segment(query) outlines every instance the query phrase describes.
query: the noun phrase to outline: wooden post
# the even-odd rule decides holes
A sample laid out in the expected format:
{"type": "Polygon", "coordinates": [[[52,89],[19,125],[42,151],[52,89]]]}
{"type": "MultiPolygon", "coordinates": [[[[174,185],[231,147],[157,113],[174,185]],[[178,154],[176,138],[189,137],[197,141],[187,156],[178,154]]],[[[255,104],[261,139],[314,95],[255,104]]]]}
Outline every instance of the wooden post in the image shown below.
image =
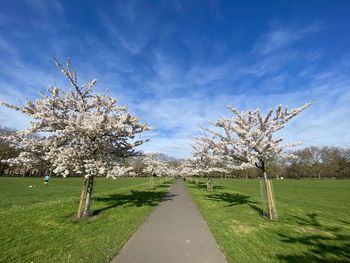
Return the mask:
{"type": "Polygon", "coordinates": [[[154,177],[152,174],[149,179],[149,189],[152,190],[154,189],[154,177]]]}
{"type": "Polygon", "coordinates": [[[276,208],[275,201],[272,188],[271,180],[267,178],[267,173],[266,175],[265,169],[263,169],[264,183],[266,194],[266,198],[268,211],[268,216],[269,220],[276,220],[277,218],[277,212],[276,208]]]}
{"type": "Polygon", "coordinates": [[[92,176],[89,177],[84,179],[80,200],[80,202],[77,214],[77,218],[82,218],[89,217],[91,214],[91,204],[93,188],[94,177],[92,176]]]}
{"type": "Polygon", "coordinates": [[[212,189],[212,179],[209,177],[208,176],[207,183],[207,191],[212,191],[213,187],[212,189]]]}

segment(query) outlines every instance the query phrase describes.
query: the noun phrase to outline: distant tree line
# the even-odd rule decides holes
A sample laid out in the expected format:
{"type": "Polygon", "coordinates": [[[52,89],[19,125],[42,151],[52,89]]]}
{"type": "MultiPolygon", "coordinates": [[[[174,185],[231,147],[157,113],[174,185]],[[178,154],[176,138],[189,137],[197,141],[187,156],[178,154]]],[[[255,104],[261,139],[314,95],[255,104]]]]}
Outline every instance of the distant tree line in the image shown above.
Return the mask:
{"type": "MultiPolygon", "coordinates": [[[[321,147],[312,146],[291,152],[296,158],[277,158],[272,160],[266,169],[271,178],[281,179],[285,178],[302,179],[341,179],[350,178],[350,148],[332,147],[327,146],[321,147]]],[[[219,178],[258,178],[263,176],[260,170],[256,168],[248,168],[243,170],[232,170],[228,173],[214,172],[207,174],[207,176],[219,178]]]]}
{"type": "MultiPolygon", "coordinates": [[[[273,160],[267,169],[271,177],[279,179],[283,178],[306,179],[339,179],[350,178],[350,148],[332,147],[327,146],[321,147],[312,146],[292,152],[296,158],[288,159],[280,158],[273,160]]],[[[261,173],[256,167],[244,170],[234,170],[226,176],[228,177],[241,178],[254,178],[261,177],[261,173]]],[[[222,177],[224,175],[217,174],[213,176],[219,177],[218,176],[222,177]]]]}
{"type": "MultiPolygon", "coordinates": [[[[289,163],[286,161],[287,165],[283,165],[283,161],[281,168],[281,175],[286,177],[299,178],[316,178],[320,179],[325,178],[335,178],[340,179],[350,177],[350,148],[330,147],[327,146],[323,147],[318,147],[312,146],[301,150],[297,150],[294,154],[298,157],[289,163]]],[[[278,167],[278,164],[275,166],[278,167]]]]}
{"type": "MultiPolygon", "coordinates": [[[[273,160],[267,169],[272,178],[287,178],[304,179],[308,178],[321,179],[331,178],[338,179],[350,178],[350,148],[330,147],[326,146],[322,147],[311,146],[303,149],[297,150],[293,152],[296,158],[290,159],[285,159],[281,158],[273,160]]],[[[10,165],[3,161],[17,156],[21,153],[14,147],[5,142],[1,138],[16,131],[8,128],[0,127],[0,172],[0,176],[43,176],[51,173],[50,169],[44,164],[39,164],[30,169],[19,165],[10,165]]],[[[233,170],[227,174],[223,174],[219,172],[213,172],[210,176],[215,177],[248,178],[257,178],[262,176],[260,170],[255,168],[251,168],[244,170],[233,170]]],[[[134,170],[136,176],[144,176],[143,171],[145,166],[142,155],[137,157],[127,158],[123,162],[126,167],[133,166],[134,170]]],[[[181,162],[181,160],[176,160],[163,154],[159,154],[158,158],[172,163],[177,167],[181,162]]]]}

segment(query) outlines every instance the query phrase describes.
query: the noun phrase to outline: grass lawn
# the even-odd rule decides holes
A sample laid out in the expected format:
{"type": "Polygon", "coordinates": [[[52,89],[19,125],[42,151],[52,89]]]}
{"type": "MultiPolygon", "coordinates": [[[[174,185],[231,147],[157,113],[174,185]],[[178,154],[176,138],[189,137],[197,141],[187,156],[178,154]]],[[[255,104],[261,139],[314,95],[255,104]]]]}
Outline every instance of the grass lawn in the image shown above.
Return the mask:
{"type": "Polygon", "coordinates": [[[103,178],[98,178],[95,182],[93,206],[94,214],[90,219],[78,221],[73,218],[78,207],[80,192],[83,178],[51,178],[48,186],[44,186],[42,178],[0,178],[0,262],[106,262],[118,252],[122,246],[138,228],[145,218],[160,201],[168,189],[170,182],[162,184],[158,182],[155,191],[148,191],[148,178],[119,178],[115,180],[103,178]]]}
{"type": "Polygon", "coordinates": [[[206,192],[204,180],[199,187],[192,183],[186,183],[196,204],[229,262],[350,262],[350,181],[326,180],[273,180],[279,218],[277,222],[270,222],[261,216],[260,184],[258,180],[215,179],[213,184],[216,189],[212,192],[206,192]]]}

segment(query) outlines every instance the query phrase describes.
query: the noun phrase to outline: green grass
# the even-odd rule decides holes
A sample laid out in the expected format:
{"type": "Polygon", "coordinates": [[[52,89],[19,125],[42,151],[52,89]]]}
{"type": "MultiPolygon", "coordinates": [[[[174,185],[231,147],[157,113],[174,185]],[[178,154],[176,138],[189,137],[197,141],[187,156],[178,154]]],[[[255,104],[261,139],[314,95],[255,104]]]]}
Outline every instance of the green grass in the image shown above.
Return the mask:
{"type": "Polygon", "coordinates": [[[74,217],[79,201],[79,197],[83,178],[52,178],[48,186],[44,186],[42,178],[0,178],[0,262],[106,262],[118,252],[122,246],[138,228],[145,218],[160,201],[167,191],[170,183],[161,184],[153,191],[148,191],[148,178],[119,178],[115,180],[102,178],[98,178],[95,182],[93,206],[94,215],[90,219],[78,221],[74,217]]]}
{"type": "Polygon", "coordinates": [[[278,221],[271,222],[262,217],[261,212],[260,186],[258,180],[216,179],[214,183],[215,190],[211,192],[206,192],[204,180],[199,187],[192,183],[187,184],[195,202],[217,241],[221,249],[225,254],[228,262],[350,262],[350,181],[326,180],[285,180],[273,181],[279,217],[278,221]]]}

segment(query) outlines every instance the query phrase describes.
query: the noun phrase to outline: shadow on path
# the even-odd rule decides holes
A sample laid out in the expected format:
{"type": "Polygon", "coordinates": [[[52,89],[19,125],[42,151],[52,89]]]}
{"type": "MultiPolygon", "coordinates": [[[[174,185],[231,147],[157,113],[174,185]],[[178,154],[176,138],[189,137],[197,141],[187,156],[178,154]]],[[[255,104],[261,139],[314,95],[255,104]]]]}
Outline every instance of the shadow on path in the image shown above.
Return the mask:
{"type": "Polygon", "coordinates": [[[141,191],[133,190],[127,194],[112,194],[107,196],[99,197],[95,197],[94,200],[95,201],[104,203],[104,207],[94,210],[93,215],[97,215],[103,211],[119,206],[134,206],[138,207],[147,206],[155,206],[159,204],[159,202],[164,201],[170,200],[175,196],[169,194],[165,191],[141,191]]]}
{"type": "Polygon", "coordinates": [[[233,193],[223,192],[221,193],[217,193],[208,195],[207,198],[214,201],[223,201],[227,203],[226,207],[236,206],[237,205],[247,205],[256,211],[258,214],[263,215],[263,210],[259,207],[258,207],[256,202],[250,200],[251,196],[244,195],[237,193],[233,193]]]}
{"type": "Polygon", "coordinates": [[[297,233],[293,236],[281,234],[276,234],[280,237],[281,241],[287,244],[299,244],[307,248],[307,251],[298,255],[278,255],[279,260],[283,262],[350,262],[350,236],[341,232],[343,228],[331,226],[322,225],[317,218],[317,213],[311,213],[305,218],[295,216],[296,223],[305,229],[301,235],[297,233]]]}

